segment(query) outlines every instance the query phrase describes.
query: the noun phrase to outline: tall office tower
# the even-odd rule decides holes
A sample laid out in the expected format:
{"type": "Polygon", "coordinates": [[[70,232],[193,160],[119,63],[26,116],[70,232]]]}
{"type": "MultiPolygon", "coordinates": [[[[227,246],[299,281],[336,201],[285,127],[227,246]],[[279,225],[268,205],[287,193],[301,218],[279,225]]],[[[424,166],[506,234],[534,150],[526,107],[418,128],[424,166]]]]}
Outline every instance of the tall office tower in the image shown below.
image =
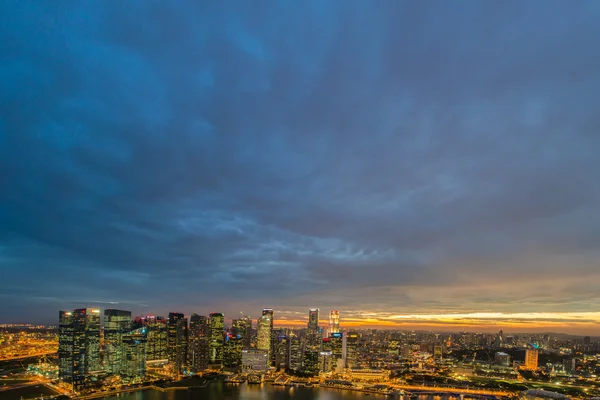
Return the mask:
{"type": "Polygon", "coordinates": [[[275,363],[276,354],[275,347],[277,340],[278,333],[274,329],[274,310],[270,308],[265,308],[262,312],[262,316],[268,316],[270,319],[270,333],[271,333],[269,353],[269,360],[271,365],[275,363]]]}
{"type": "Polygon", "coordinates": [[[332,310],[330,311],[329,322],[329,333],[330,337],[333,333],[338,333],[340,332],[339,323],[339,311],[337,310],[332,310]]]}
{"type": "Polygon", "coordinates": [[[59,339],[58,356],[59,378],[62,381],[71,383],[73,372],[73,311],[59,311],[59,339]]]}
{"type": "Polygon", "coordinates": [[[269,314],[264,314],[257,320],[257,348],[261,350],[266,350],[270,360],[269,354],[271,350],[271,332],[272,320],[269,314]]]}
{"type": "Polygon", "coordinates": [[[167,353],[168,343],[168,320],[160,316],[148,316],[143,319],[144,323],[140,327],[145,327],[146,329],[147,340],[146,347],[146,353],[147,361],[160,360],[168,359],[167,353]]]}
{"type": "Polygon", "coordinates": [[[270,318],[271,323],[270,327],[272,331],[273,328],[274,313],[273,309],[268,308],[264,308],[262,312],[262,316],[266,316],[270,318]]]}
{"type": "Polygon", "coordinates": [[[289,361],[288,359],[289,347],[289,339],[282,329],[277,336],[274,348],[275,354],[275,367],[278,368],[287,366],[289,361]]]}
{"type": "Polygon", "coordinates": [[[101,369],[100,360],[100,331],[101,317],[99,308],[84,308],[74,310],[73,315],[73,365],[72,376],[73,390],[79,392],[86,389],[90,373],[101,369]]]}
{"type": "Polygon", "coordinates": [[[525,361],[524,365],[525,369],[532,370],[536,370],[538,367],[538,356],[539,354],[538,349],[531,348],[526,350],[525,361]]]}
{"type": "Polygon", "coordinates": [[[337,364],[337,360],[343,358],[343,334],[338,332],[337,333],[333,333],[329,335],[330,348],[334,362],[334,364],[337,364]]]}
{"type": "Polygon", "coordinates": [[[250,317],[242,314],[241,318],[232,320],[233,333],[237,336],[241,337],[243,341],[243,346],[246,348],[250,348],[252,339],[252,321],[250,317]]]}
{"type": "Polygon", "coordinates": [[[319,362],[319,358],[321,351],[318,351],[310,349],[305,349],[302,360],[302,372],[312,375],[318,375],[320,368],[319,362]]]}
{"type": "Polygon", "coordinates": [[[238,337],[231,334],[226,336],[224,344],[223,357],[223,365],[224,369],[234,372],[239,372],[241,369],[242,357],[243,343],[243,339],[238,337]]]}
{"type": "Polygon", "coordinates": [[[224,313],[210,313],[210,331],[209,354],[209,363],[217,367],[217,368],[223,365],[224,330],[224,313]]]}
{"type": "Polygon", "coordinates": [[[319,328],[319,310],[320,309],[316,308],[314,309],[310,309],[309,312],[308,329],[311,330],[318,330],[319,328]]]}
{"type": "Polygon", "coordinates": [[[209,318],[193,313],[190,319],[189,342],[189,355],[188,355],[190,367],[193,372],[199,372],[208,368],[209,354],[209,318]]]}
{"type": "Polygon", "coordinates": [[[319,309],[310,309],[309,312],[308,329],[306,335],[305,347],[305,351],[307,350],[319,352],[321,350],[322,340],[323,338],[321,330],[319,328],[319,309]]]}
{"type": "Polygon", "coordinates": [[[303,348],[301,339],[297,336],[291,336],[289,339],[289,360],[288,365],[286,365],[287,368],[292,370],[299,371],[302,369],[303,348]]]}
{"type": "Polygon", "coordinates": [[[186,364],[187,352],[188,331],[187,320],[182,313],[169,313],[168,332],[168,347],[167,349],[169,362],[173,364],[175,374],[181,374],[186,364]]]}
{"type": "Polygon", "coordinates": [[[322,372],[329,373],[335,368],[334,359],[331,351],[324,351],[326,350],[319,352],[319,371],[322,372]]]}
{"type": "Polygon", "coordinates": [[[357,367],[359,342],[360,338],[359,334],[355,332],[348,332],[346,335],[346,353],[345,351],[346,367],[349,368],[357,367]]]}
{"type": "Polygon", "coordinates": [[[104,366],[106,371],[113,374],[120,374],[122,358],[122,335],[129,332],[131,327],[131,312],[127,311],[111,309],[105,309],[104,314],[104,345],[105,349],[104,356],[104,366]]]}
{"type": "Polygon", "coordinates": [[[121,334],[121,351],[120,368],[119,372],[123,380],[127,382],[134,382],[142,380],[146,374],[146,362],[147,328],[143,327],[136,330],[121,334]]]}

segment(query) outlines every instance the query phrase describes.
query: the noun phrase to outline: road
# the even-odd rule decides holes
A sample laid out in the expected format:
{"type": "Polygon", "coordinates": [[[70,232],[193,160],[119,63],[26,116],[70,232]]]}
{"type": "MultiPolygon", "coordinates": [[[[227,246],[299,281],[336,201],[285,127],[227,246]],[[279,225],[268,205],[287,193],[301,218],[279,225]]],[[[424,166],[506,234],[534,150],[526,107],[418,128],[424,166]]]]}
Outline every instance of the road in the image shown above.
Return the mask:
{"type": "Polygon", "coordinates": [[[31,354],[25,355],[6,358],[0,358],[0,362],[9,361],[13,361],[17,360],[30,358],[39,357],[47,355],[53,355],[57,353],[57,351],[51,351],[47,352],[42,352],[31,354]]]}
{"type": "Polygon", "coordinates": [[[420,385],[401,385],[393,384],[389,386],[399,389],[410,391],[429,391],[439,393],[457,393],[464,394],[481,395],[500,396],[498,397],[509,396],[513,394],[513,393],[502,391],[498,391],[479,389],[452,388],[444,387],[436,387],[420,385]]]}

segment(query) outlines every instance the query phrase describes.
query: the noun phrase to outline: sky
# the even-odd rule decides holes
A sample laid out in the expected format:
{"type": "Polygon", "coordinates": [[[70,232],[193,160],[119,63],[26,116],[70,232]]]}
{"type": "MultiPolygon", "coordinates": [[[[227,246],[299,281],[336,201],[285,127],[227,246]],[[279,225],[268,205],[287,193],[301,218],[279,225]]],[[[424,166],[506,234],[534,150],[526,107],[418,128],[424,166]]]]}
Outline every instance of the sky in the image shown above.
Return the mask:
{"type": "Polygon", "coordinates": [[[320,307],[323,321],[329,309],[340,310],[341,325],[468,330],[546,330],[600,335],[600,49],[600,4],[596,1],[358,1],[134,1],[104,2],[5,0],[0,5],[0,323],[57,322],[58,310],[90,306],[131,310],[135,315],[224,311],[228,320],[243,311],[257,317],[263,307],[273,307],[277,324],[305,323],[308,307],[320,307]]]}

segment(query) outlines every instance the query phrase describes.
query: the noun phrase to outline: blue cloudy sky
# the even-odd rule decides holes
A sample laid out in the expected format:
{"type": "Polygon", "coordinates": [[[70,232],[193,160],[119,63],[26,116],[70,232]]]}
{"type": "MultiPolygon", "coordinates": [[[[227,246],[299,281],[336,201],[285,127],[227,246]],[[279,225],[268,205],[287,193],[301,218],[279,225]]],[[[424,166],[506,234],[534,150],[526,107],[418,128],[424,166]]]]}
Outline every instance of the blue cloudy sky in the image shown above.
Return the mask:
{"type": "Polygon", "coordinates": [[[170,2],[166,1],[5,1],[0,6],[0,322],[55,321],[58,309],[89,305],[129,309],[137,313],[244,311],[256,314],[263,307],[274,307],[280,320],[303,318],[307,307],[338,308],[347,321],[377,323],[447,320],[439,316],[456,314],[456,321],[494,322],[581,323],[581,329],[600,331],[600,48],[600,4],[595,1],[299,1],[170,2]]]}

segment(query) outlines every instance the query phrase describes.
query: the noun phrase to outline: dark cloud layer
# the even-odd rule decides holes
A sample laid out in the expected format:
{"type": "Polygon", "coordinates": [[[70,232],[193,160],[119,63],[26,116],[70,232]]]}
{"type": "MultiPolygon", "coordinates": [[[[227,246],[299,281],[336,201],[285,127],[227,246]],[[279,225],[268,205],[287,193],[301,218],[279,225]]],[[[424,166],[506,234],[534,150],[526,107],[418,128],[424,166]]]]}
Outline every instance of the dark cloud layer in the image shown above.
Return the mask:
{"type": "Polygon", "coordinates": [[[0,320],[18,322],[24,318],[52,319],[58,308],[115,302],[136,312],[179,310],[209,312],[217,308],[230,313],[267,306],[299,312],[310,306],[392,313],[489,312],[584,312],[599,309],[600,295],[588,282],[599,279],[600,203],[600,53],[598,49],[600,7],[595,1],[471,3],[419,2],[230,2],[226,4],[149,2],[42,2],[13,0],[0,5],[0,320]]]}

